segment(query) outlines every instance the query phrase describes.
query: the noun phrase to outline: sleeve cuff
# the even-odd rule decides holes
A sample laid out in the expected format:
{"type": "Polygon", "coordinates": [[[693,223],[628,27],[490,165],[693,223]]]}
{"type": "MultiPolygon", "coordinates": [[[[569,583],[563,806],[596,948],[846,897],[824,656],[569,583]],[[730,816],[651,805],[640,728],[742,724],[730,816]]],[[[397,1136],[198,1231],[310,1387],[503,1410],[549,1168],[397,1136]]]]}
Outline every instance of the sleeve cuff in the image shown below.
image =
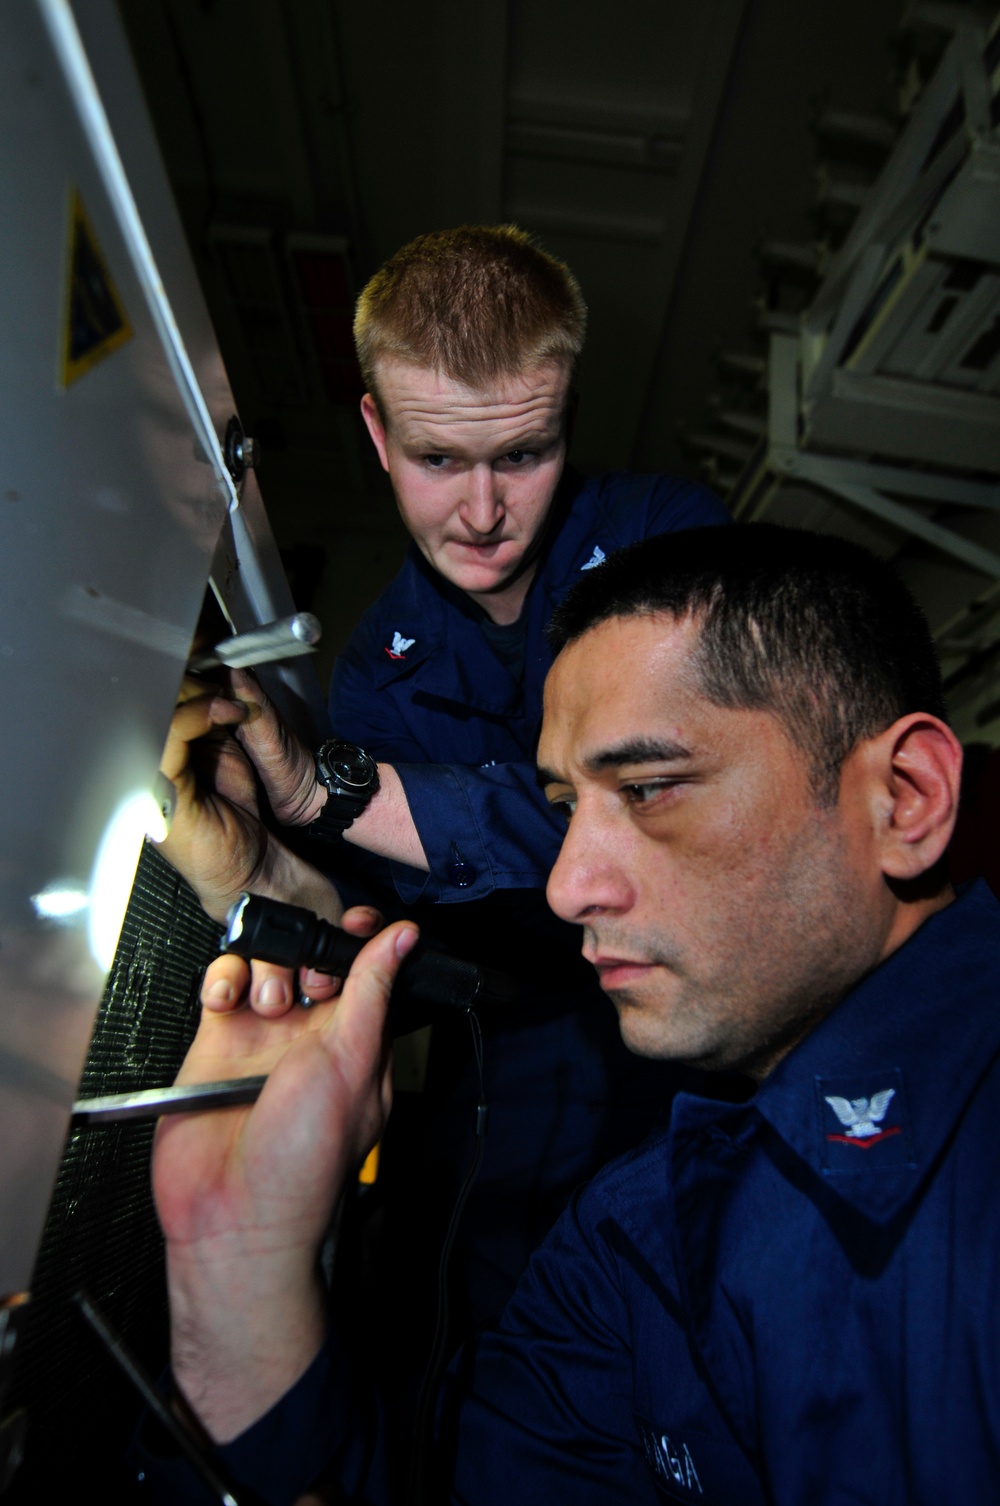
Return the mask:
{"type": "Polygon", "coordinates": [[[290,1390],[251,1428],[217,1451],[221,1462],[233,1476],[251,1483],[256,1493],[275,1506],[290,1506],[312,1485],[328,1464],[338,1407],[337,1384],[338,1359],[335,1346],[328,1338],[312,1363],[290,1390]]]}
{"type": "Polygon", "coordinates": [[[429,864],[428,874],[399,863],[391,864],[394,883],[401,900],[408,905],[420,900],[461,902],[486,896],[496,888],[496,878],[469,798],[454,770],[448,765],[394,764],[429,864]]]}
{"type": "MultiPolygon", "coordinates": [[[[221,1467],[237,1487],[241,1481],[252,1489],[254,1499],[272,1506],[293,1506],[297,1499],[328,1473],[351,1500],[362,1491],[373,1504],[387,1501],[375,1399],[355,1397],[345,1355],[334,1337],[328,1337],[315,1359],[291,1389],[258,1422],[228,1444],[213,1451],[221,1467]]],[[[156,1437],[169,1442],[146,1414],[130,1451],[131,1461],[157,1506],[211,1506],[218,1501],[179,1453],[157,1453],[156,1437]]]]}

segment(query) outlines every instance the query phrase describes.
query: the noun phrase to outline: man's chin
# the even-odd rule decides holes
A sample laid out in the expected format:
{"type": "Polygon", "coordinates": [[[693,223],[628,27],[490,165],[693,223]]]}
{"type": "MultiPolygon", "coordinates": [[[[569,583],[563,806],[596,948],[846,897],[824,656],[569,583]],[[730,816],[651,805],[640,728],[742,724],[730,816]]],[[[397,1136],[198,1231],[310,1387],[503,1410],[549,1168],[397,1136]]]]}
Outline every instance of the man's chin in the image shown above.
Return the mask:
{"type": "Polygon", "coordinates": [[[625,990],[605,990],[616,1010],[622,1039],[628,1049],[638,1055],[650,1057],[659,1057],[668,1054],[665,1049],[663,1022],[641,1005],[625,990]]]}
{"type": "Polygon", "coordinates": [[[626,1047],[635,1054],[646,1058],[675,1061],[699,1065],[705,1058],[706,1043],[677,1028],[668,1015],[641,1003],[624,990],[607,993],[617,1011],[621,1036],[626,1047]]]}
{"type": "Polygon", "coordinates": [[[519,561],[512,562],[498,558],[494,560],[457,559],[448,557],[433,562],[439,573],[460,590],[477,597],[488,597],[501,592],[511,584],[518,574],[519,561]]]}

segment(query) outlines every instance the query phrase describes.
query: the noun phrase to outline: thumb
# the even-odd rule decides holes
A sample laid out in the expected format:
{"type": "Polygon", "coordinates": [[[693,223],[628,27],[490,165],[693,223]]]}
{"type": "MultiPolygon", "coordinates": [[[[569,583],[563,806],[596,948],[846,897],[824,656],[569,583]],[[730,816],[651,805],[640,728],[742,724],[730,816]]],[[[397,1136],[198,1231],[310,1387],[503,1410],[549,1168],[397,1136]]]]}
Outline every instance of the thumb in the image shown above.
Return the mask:
{"type": "Polygon", "coordinates": [[[387,1007],[392,988],[403,962],[415,946],[420,933],[412,922],[401,921],[383,930],[369,941],[355,960],[345,981],[341,1000],[325,1025],[323,1033],[329,1047],[335,1050],[354,1071],[364,1073],[381,1055],[387,1007]]]}
{"type": "Polygon", "coordinates": [[[184,701],[176,707],[170,725],[160,766],[166,776],[174,781],[187,768],[189,744],[211,733],[216,726],[240,721],[244,713],[242,708],[224,700],[213,691],[184,701]]]}

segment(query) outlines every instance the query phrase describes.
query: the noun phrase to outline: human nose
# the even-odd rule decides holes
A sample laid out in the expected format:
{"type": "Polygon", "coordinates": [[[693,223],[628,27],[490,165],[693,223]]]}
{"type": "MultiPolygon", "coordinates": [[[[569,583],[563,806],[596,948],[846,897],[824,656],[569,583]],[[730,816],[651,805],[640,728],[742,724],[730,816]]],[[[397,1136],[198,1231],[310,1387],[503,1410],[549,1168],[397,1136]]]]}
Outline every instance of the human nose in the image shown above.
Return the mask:
{"type": "Polygon", "coordinates": [[[494,531],[504,516],[503,488],[502,480],[490,465],[478,464],[471,467],[467,475],[466,495],[461,510],[463,521],[476,533],[486,535],[494,531]]]}
{"type": "Polygon", "coordinates": [[[613,833],[583,805],[578,805],[565,835],[559,855],[551,872],[546,891],[549,905],[559,918],[581,925],[598,913],[623,914],[634,904],[634,890],[626,865],[617,851],[613,833]]]}

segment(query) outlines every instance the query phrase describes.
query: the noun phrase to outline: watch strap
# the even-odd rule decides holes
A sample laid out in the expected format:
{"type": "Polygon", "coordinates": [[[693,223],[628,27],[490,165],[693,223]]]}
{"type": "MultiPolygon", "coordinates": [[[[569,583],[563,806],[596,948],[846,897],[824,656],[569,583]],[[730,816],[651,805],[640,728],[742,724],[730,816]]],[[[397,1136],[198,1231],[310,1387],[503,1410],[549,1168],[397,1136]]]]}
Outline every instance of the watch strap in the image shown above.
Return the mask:
{"type": "Polygon", "coordinates": [[[328,789],[328,799],[319,814],[305,829],[310,836],[325,840],[337,840],[367,806],[369,797],[361,799],[341,791],[336,791],[328,789]]]}

